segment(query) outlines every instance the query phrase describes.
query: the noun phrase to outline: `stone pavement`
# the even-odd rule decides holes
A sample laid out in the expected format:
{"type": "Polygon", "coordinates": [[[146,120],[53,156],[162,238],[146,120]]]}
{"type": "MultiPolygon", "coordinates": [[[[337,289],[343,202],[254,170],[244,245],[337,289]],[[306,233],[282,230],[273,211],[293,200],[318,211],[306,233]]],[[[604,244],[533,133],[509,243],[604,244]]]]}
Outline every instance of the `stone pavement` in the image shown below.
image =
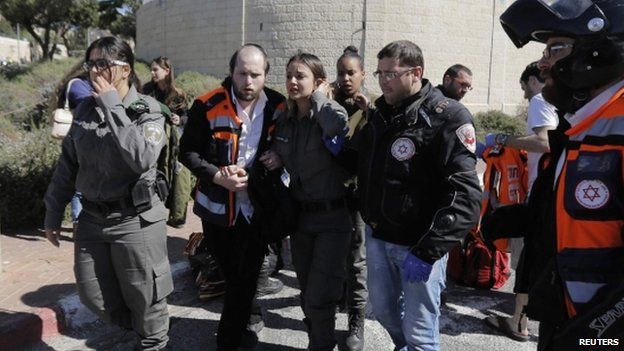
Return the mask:
{"type": "MultiPolygon", "coordinates": [[[[20,347],[26,343],[56,335],[66,327],[64,308],[60,303],[64,297],[75,296],[76,292],[74,285],[73,262],[74,255],[71,228],[67,225],[62,229],[60,247],[56,248],[47,241],[42,230],[35,229],[14,233],[2,233],[0,236],[2,252],[2,273],[0,273],[0,350],[20,347]]],[[[176,229],[168,226],[168,238],[169,258],[172,263],[183,261],[182,250],[191,232],[201,230],[201,221],[188,208],[189,212],[187,223],[184,228],[176,229]]]]}

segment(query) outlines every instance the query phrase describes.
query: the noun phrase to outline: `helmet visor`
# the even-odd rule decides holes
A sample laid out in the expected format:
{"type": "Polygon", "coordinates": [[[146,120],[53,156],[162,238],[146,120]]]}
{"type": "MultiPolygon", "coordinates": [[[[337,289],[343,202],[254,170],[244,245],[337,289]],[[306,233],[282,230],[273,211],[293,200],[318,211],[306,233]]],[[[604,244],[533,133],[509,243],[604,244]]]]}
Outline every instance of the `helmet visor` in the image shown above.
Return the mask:
{"type": "Polygon", "coordinates": [[[555,15],[559,18],[563,20],[567,20],[576,18],[583,14],[587,9],[593,5],[593,0],[537,0],[545,7],[555,15]]]}

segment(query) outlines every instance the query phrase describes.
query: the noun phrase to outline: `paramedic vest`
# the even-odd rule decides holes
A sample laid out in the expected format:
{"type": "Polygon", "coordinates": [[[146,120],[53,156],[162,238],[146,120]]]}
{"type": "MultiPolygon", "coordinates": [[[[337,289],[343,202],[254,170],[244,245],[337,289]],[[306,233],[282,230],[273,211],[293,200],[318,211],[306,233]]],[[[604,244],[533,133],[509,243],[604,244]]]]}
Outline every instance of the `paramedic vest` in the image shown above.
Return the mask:
{"type": "MultiPolygon", "coordinates": [[[[563,282],[566,306],[570,317],[582,312],[587,303],[594,298],[601,287],[609,291],[612,286],[620,283],[622,266],[624,258],[623,228],[624,224],[624,179],[623,175],[624,135],[624,89],[622,89],[605,104],[579,124],[566,131],[569,138],[560,174],[555,183],[556,203],[557,265],[563,282]]],[[[552,162],[558,162],[554,157],[552,162]]]]}
{"type": "MultiPolygon", "coordinates": [[[[236,164],[238,156],[238,150],[242,121],[239,117],[230,97],[230,85],[227,84],[197,98],[207,106],[205,117],[210,125],[211,135],[207,135],[206,138],[211,138],[208,154],[208,161],[220,168],[236,164]]],[[[212,223],[226,227],[233,226],[236,215],[236,194],[216,184],[204,184],[198,182],[195,197],[194,211],[200,218],[205,219],[212,223]]],[[[259,155],[268,148],[275,125],[275,121],[285,107],[283,99],[275,106],[276,99],[272,99],[274,91],[264,88],[268,98],[264,111],[264,118],[262,126],[262,131],[256,155],[259,155]]]]}

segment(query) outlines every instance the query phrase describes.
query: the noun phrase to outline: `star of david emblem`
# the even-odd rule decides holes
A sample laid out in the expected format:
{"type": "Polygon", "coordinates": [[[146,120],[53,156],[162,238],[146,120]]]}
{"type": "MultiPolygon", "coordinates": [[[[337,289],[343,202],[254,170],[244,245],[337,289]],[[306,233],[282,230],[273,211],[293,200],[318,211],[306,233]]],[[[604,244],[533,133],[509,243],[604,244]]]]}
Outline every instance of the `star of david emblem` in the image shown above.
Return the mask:
{"type": "Polygon", "coordinates": [[[391,152],[393,157],[399,161],[404,161],[411,158],[415,153],[415,147],[414,142],[407,138],[400,138],[395,140],[391,147],[391,152]]]}
{"type": "Polygon", "coordinates": [[[583,198],[588,199],[593,202],[596,198],[600,198],[599,190],[597,187],[593,187],[590,183],[587,188],[581,190],[585,193],[584,194],[583,198]],[[593,194],[590,193],[593,192],[593,194]]]}
{"type": "Polygon", "coordinates": [[[589,179],[587,180],[583,180],[575,187],[575,197],[578,204],[587,209],[599,209],[605,206],[609,201],[611,195],[608,186],[602,181],[598,179],[589,179]]]}

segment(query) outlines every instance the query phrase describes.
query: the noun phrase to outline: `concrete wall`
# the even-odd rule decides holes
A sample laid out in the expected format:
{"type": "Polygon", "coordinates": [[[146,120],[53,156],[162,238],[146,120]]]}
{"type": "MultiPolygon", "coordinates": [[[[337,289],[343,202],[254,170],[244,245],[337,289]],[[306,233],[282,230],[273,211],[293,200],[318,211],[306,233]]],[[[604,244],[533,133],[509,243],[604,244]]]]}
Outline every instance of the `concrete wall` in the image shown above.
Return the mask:
{"type": "Polygon", "coordinates": [[[30,46],[28,41],[22,40],[19,41],[15,39],[6,37],[0,37],[0,60],[4,61],[17,62],[31,62],[31,51],[30,46]]]}
{"type": "Polygon", "coordinates": [[[283,87],[285,66],[289,57],[300,49],[314,53],[324,62],[330,78],[335,76],[335,61],[347,45],[357,46],[364,58],[368,74],[365,85],[370,92],[379,93],[379,88],[371,73],[376,69],[376,54],[386,44],[393,40],[406,39],[413,41],[422,48],[425,60],[425,76],[438,85],[446,68],[455,63],[461,63],[471,68],[474,74],[474,90],[468,93],[463,101],[473,112],[489,109],[500,109],[513,114],[523,101],[518,79],[526,64],[539,58],[541,48],[537,44],[518,51],[506,37],[497,19],[512,0],[237,0],[152,0],[141,6],[137,16],[137,57],[147,60],[162,54],[172,59],[177,71],[194,70],[220,77],[226,76],[229,57],[244,42],[256,42],[267,49],[272,67],[269,77],[269,85],[283,87]]]}

